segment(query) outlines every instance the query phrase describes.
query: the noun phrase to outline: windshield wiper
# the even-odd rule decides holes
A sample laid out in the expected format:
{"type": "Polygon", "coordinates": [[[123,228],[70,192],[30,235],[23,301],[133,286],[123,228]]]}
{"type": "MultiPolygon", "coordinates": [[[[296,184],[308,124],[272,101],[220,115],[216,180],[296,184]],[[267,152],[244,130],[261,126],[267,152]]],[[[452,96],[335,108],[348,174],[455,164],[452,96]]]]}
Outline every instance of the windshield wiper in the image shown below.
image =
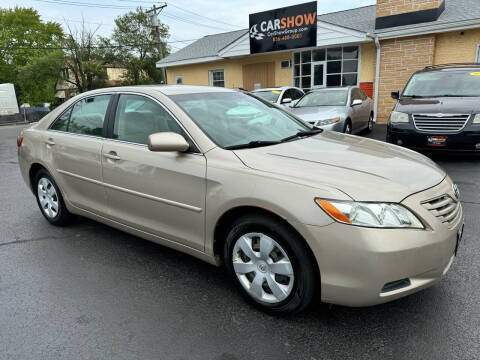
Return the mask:
{"type": "Polygon", "coordinates": [[[404,97],[411,98],[415,98],[413,99],[418,98],[424,98],[429,96],[412,95],[402,95],[402,99],[404,97]]]}
{"type": "Polygon", "coordinates": [[[239,144],[225,147],[225,149],[230,150],[240,149],[247,148],[252,148],[265,146],[278,144],[281,142],[279,141],[266,141],[257,140],[247,143],[243,144],[239,144]]]}
{"type": "Polygon", "coordinates": [[[286,142],[290,140],[292,140],[299,137],[308,136],[312,136],[317,134],[323,132],[323,129],[321,129],[317,128],[309,131],[302,131],[298,132],[295,134],[282,139],[280,142],[286,142]]]}

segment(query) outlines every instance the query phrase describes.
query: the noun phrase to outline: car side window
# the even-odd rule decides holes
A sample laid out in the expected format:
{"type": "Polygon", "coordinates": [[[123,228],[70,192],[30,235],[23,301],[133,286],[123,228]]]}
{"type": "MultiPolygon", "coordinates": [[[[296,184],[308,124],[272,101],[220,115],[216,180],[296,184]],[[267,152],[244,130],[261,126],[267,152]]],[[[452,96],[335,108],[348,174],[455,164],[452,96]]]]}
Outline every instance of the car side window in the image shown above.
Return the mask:
{"type": "Polygon", "coordinates": [[[108,105],[112,95],[98,95],[100,96],[89,97],[81,100],[74,105],[69,122],[67,131],[73,133],[97,136],[102,136],[103,125],[107,111],[108,105]]]}
{"type": "Polygon", "coordinates": [[[179,134],[185,136],[182,128],[172,116],[160,105],[156,102],[146,97],[138,95],[122,94],[120,96],[115,117],[113,133],[113,138],[116,139],[141,144],[148,144],[148,136],[155,133],[162,132],[174,132],[179,134]]]}
{"type": "Polygon", "coordinates": [[[300,91],[295,89],[293,90],[292,91],[294,95],[293,101],[294,100],[300,99],[303,95],[304,94],[300,91]]]}
{"type": "Polygon", "coordinates": [[[66,111],[58,118],[57,119],[50,128],[50,129],[60,131],[64,131],[65,133],[68,129],[68,124],[72,110],[72,107],[71,107],[66,111]]]}
{"type": "Polygon", "coordinates": [[[353,104],[353,101],[356,100],[360,100],[361,98],[360,93],[359,95],[358,89],[354,88],[351,91],[351,104],[353,104]]]}
{"type": "Polygon", "coordinates": [[[368,97],[362,89],[359,89],[360,95],[362,100],[364,101],[368,99],[368,97]]]}
{"type": "Polygon", "coordinates": [[[291,89],[287,89],[284,93],[282,97],[281,102],[283,102],[283,100],[289,98],[293,100],[293,95],[291,91],[291,89]]]}

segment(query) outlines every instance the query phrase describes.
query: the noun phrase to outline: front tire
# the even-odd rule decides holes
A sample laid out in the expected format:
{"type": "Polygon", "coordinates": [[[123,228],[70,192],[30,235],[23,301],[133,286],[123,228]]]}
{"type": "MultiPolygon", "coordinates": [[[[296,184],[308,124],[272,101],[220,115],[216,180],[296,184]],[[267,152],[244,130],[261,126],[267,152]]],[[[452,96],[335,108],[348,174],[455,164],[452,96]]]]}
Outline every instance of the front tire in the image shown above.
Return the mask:
{"type": "Polygon", "coordinates": [[[52,224],[58,226],[63,226],[67,224],[72,220],[73,216],[67,209],[64,201],[58,186],[51,175],[45,169],[41,169],[36,174],[34,178],[34,189],[38,205],[45,218],[52,224]]]}
{"type": "Polygon", "coordinates": [[[224,257],[227,270],[241,293],[248,301],[261,310],[271,314],[282,315],[299,312],[307,307],[311,302],[315,293],[317,274],[317,268],[302,238],[285,223],[281,221],[265,215],[248,215],[240,218],[233,224],[227,236],[224,248],[224,257]]]}
{"type": "Polygon", "coordinates": [[[369,117],[368,123],[367,126],[367,133],[369,133],[373,131],[374,125],[374,116],[372,112],[369,117]]]}
{"type": "Polygon", "coordinates": [[[346,134],[352,134],[352,124],[350,120],[348,119],[345,121],[344,130],[343,132],[346,134]]]}

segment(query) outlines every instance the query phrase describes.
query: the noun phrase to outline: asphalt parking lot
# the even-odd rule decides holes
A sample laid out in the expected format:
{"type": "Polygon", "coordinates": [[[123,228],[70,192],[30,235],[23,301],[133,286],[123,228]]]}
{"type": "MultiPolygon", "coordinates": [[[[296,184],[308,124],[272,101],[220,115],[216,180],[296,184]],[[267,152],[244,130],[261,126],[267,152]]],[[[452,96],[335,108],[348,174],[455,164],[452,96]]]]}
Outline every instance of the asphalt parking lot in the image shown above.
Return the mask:
{"type": "MultiPolygon", "coordinates": [[[[271,317],[252,308],[243,301],[221,268],[217,268],[190,257],[86,219],[78,219],[70,228],[51,227],[42,216],[33,196],[24,183],[18,169],[15,138],[21,126],[0,127],[0,275],[0,359],[216,359],[220,360],[261,359],[480,359],[480,158],[449,157],[435,159],[459,185],[466,219],[464,240],[452,268],[441,283],[424,291],[390,303],[370,308],[348,308],[317,303],[309,311],[290,318],[271,317]]],[[[378,127],[372,137],[383,138],[382,128],[378,127]]]]}

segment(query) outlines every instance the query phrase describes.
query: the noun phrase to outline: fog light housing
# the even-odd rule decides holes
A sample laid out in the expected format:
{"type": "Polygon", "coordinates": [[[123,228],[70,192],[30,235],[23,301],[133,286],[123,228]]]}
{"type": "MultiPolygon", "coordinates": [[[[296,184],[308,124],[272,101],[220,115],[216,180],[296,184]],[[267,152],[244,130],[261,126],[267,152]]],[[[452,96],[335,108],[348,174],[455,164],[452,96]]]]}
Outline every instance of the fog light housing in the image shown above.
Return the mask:
{"type": "Polygon", "coordinates": [[[381,292],[384,293],[397,290],[402,288],[407,287],[411,285],[410,279],[408,278],[404,278],[406,279],[403,279],[391,282],[385,284],[382,289],[381,292]]]}
{"type": "Polygon", "coordinates": [[[397,139],[397,145],[402,146],[403,145],[403,141],[399,139],[398,141],[397,139]]]}
{"type": "Polygon", "coordinates": [[[475,146],[476,149],[479,150],[480,150],[480,143],[477,143],[475,146]]]}

